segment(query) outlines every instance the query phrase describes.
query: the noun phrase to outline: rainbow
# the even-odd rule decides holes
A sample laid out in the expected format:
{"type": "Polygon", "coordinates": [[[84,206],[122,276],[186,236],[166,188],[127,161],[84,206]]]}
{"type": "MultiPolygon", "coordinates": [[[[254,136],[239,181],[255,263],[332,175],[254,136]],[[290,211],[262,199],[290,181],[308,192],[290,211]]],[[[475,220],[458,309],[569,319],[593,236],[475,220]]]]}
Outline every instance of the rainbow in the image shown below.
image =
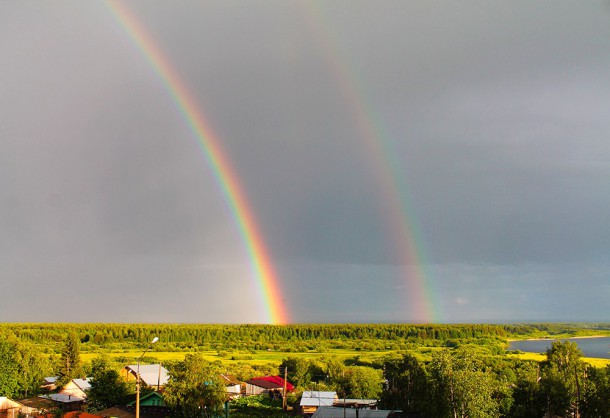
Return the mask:
{"type": "Polygon", "coordinates": [[[432,275],[427,266],[424,244],[424,240],[416,222],[416,215],[409,192],[408,178],[395,155],[390,137],[385,133],[383,125],[372,107],[366,105],[369,101],[355,71],[335,41],[337,37],[332,33],[332,26],[328,23],[324,12],[317,1],[305,1],[299,3],[305,6],[308,23],[321,51],[333,74],[357,125],[358,130],[372,159],[372,166],[383,195],[382,201],[387,212],[384,217],[390,222],[386,228],[393,237],[398,258],[403,266],[407,284],[409,309],[406,313],[409,321],[426,323],[441,322],[442,314],[440,305],[435,305],[433,296],[439,294],[435,289],[432,275]]]}
{"type": "Polygon", "coordinates": [[[107,0],[107,5],[115,18],[126,32],[161,80],[166,90],[190,129],[200,149],[210,166],[216,181],[229,207],[245,246],[256,278],[258,291],[265,310],[266,322],[273,324],[284,324],[290,321],[282,300],[279,283],[268,251],[252,210],[235,172],[223,151],[219,138],[215,135],[201,110],[174,68],[149,34],[123,2],[116,0],[107,0]]]}

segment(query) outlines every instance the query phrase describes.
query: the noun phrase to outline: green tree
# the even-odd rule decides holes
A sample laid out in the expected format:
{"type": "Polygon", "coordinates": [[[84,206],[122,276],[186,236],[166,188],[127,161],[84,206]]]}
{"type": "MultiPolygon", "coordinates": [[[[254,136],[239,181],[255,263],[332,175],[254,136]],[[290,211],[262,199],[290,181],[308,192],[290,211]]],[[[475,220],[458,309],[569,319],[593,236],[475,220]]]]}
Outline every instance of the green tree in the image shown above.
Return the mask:
{"type": "Polygon", "coordinates": [[[564,342],[556,341],[552,345],[547,351],[547,361],[545,362],[541,380],[541,388],[547,401],[548,412],[552,414],[563,416],[579,416],[582,402],[584,398],[583,385],[585,370],[582,354],[577,344],[569,341],[564,342]]]}
{"type": "Polygon", "coordinates": [[[591,367],[586,370],[586,378],[585,398],[583,408],[583,416],[587,417],[610,418],[610,365],[603,368],[597,368],[591,367]]]}
{"type": "Polygon", "coordinates": [[[16,362],[17,348],[15,344],[7,340],[3,339],[0,342],[0,392],[3,396],[12,397],[19,393],[20,389],[19,380],[19,372],[18,363],[16,362]]]}
{"type": "Polygon", "coordinates": [[[172,410],[172,416],[185,418],[214,417],[222,413],[226,395],[225,387],[218,376],[218,372],[212,364],[205,360],[200,353],[186,355],[184,361],[178,363],[170,373],[171,378],[165,388],[164,397],[165,402],[172,410]]]}
{"type": "Polygon", "coordinates": [[[345,368],[344,376],[339,380],[338,391],[340,396],[350,398],[379,399],[382,391],[382,371],[366,366],[349,366],[345,368]]]}
{"type": "Polygon", "coordinates": [[[512,395],[513,403],[508,414],[510,418],[524,418],[539,417],[544,415],[546,410],[544,401],[541,397],[540,382],[540,363],[529,361],[522,361],[515,370],[516,376],[515,382],[512,388],[512,395]]]}
{"type": "Polygon", "coordinates": [[[13,397],[22,396],[27,396],[38,393],[40,384],[44,376],[48,374],[51,369],[49,359],[32,345],[18,340],[14,335],[9,334],[0,337],[0,394],[13,397]]]}
{"type": "Polygon", "coordinates": [[[106,357],[99,357],[92,360],[90,390],[89,388],[87,399],[87,406],[90,411],[97,411],[117,405],[121,403],[129,392],[126,382],[121,377],[119,372],[111,367],[106,357]]]}
{"type": "Polygon", "coordinates": [[[58,374],[59,378],[59,384],[65,384],[75,377],[80,377],[81,371],[80,348],[80,341],[75,332],[70,332],[67,337],[61,352],[58,374]]]}
{"type": "Polygon", "coordinates": [[[285,358],[279,367],[279,373],[283,378],[285,369],[287,369],[287,381],[298,387],[306,387],[312,382],[310,369],[312,365],[308,360],[300,357],[288,357],[286,360],[285,358]]]}
{"type": "Polygon", "coordinates": [[[469,348],[461,348],[452,353],[446,350],[435,353],[430,365],[433,398],[436,404],[430,405],[432,409],[431,415],[439,417],[468,418],[490,418],[499,416],[499,405],[493,396],[496,390],[497,383],[492,373],[485,369],[475,351],[469,348]]]}
{"type": "Polygon", "coordinates": [[[427,375],[423,367],[415,357],[409,354],[405,354],[401,359],[389,359],[384,362],[384,373],[385,383],[381,398],[381,402],[385,408],[392,409],[400,409],[407,412],[421,412],[426,410],[426,405],[429,398],[428,393],[428,380],[427,375]]]}

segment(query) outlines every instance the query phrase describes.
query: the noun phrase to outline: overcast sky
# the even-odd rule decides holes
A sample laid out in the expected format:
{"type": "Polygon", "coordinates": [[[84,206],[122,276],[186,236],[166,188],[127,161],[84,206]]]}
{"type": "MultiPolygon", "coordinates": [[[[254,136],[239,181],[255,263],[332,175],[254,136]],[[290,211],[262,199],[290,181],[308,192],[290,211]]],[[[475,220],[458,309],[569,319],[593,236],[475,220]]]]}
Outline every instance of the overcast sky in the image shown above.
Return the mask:
{"type": "MultiPolygon", "coordinates": [[[[609,321],[610,251],[610,3],[602,1],[304,1],[144,1],[126,3],[200,106],[239,177],[278,272],[284,302],[293,322],[405,322],[427,320],[415,310],[414,280],[427,290],[435,320],[446,322],[568,321],[609,321]],[[404,223],[421,252],[417,260],[402,255],[393,226],[404,223]],[[409,205],[396,206],[396,196],[409,205]]],[[[261,322],[265,321],[247,253],[224,197],[198,144],[159,77],[105,2],[53,1],[0,1],[0,265],[1,285],[0,321],[209,322],[261,322]]]]}

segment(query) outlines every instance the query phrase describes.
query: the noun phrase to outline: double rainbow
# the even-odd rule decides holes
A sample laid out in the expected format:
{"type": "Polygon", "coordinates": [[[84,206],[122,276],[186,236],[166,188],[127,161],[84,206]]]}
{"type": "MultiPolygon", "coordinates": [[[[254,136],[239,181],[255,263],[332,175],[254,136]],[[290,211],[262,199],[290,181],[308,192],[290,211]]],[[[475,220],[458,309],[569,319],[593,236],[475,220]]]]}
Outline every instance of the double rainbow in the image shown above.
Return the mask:
{"type": "Polygon", "coordinates": [[[289,322],[289,317],[284,306],[277,277],[272,264],[270,256],[252,210],[235,172],[223,151],[220,140],[214,133],[201,110],[176,71],[153,39],[122,1],[110,0],[106,3],[112,13],[162,82],[166,90],[190,129],[201,151],[211,168],[217,183],[228,205],[247,250],[257,283],[257,287],[265,309],[266,322],[274,324],[284,324],[289,322]]]}

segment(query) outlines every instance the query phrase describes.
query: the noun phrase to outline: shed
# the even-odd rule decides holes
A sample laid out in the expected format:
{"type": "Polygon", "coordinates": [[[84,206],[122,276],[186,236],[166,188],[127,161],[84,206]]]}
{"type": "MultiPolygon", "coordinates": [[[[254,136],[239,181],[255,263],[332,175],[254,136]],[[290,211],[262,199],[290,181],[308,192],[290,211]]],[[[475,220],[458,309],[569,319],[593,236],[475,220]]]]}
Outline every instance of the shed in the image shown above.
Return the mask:
{"type": "Polygon", "coordinates": [[[233,398],[241,396],[241,383],[235,376],[228,374],[220,374],[219,376],[221,380],[225,383],[226,390],[229,397],[233,398]]]}
{"type": "Polygon", "coordinates": [[[338,399],[337,393],[329,391],[304,391],[302,395],[300,403],[301,411],[304,414],[313,414],[319,407],[324,406],[333,406],[338,399]]]}

